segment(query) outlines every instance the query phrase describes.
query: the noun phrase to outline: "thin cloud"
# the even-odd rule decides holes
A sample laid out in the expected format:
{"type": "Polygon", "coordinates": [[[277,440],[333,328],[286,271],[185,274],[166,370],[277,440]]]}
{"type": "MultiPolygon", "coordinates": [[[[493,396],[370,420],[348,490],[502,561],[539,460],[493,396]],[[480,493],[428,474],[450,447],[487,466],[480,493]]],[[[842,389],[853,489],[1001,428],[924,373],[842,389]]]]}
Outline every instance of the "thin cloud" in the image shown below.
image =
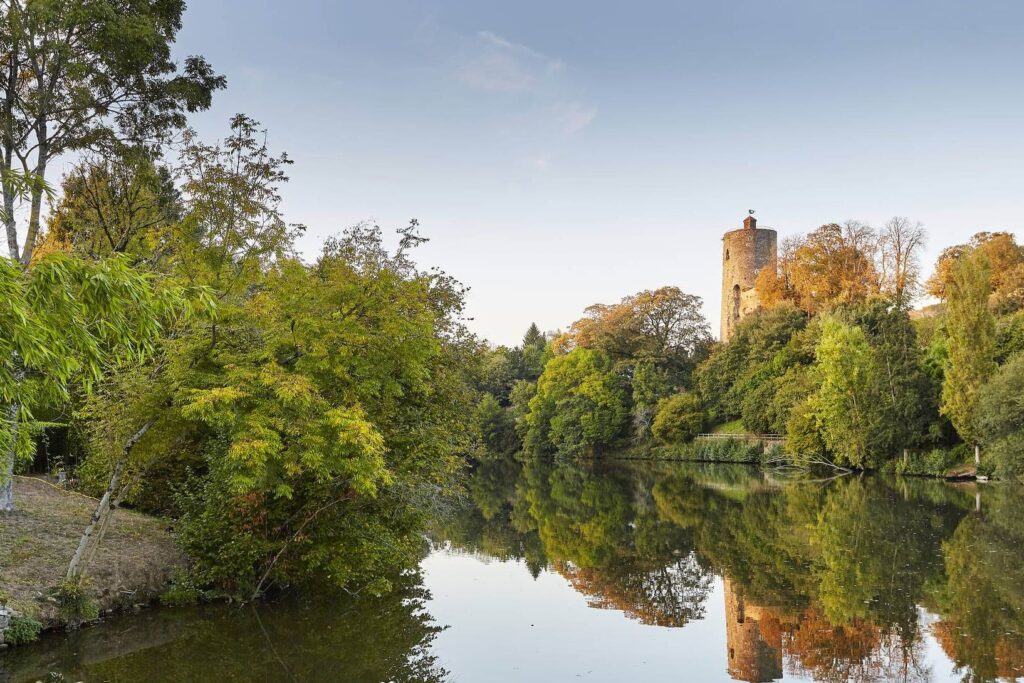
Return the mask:
{"type": "Polygon", "coordinates": [[[530,47],[509,40],[490,31],[481,31],[476,34],[475,44],[467,60],[458,70],[458,79],[471,86],[483,90],[513,92],[522,92],[530,90],[564,69],[564,63],[530,47]]]}
{"type": "Polygon", "coordinates": [[[580,102],[567,102],[554,105],[554,117],[561,129],[567,134],[572,135],[582,130],[591,124],[595,118],[597,113],[596,108],[580,102]]]}
{"type": "Polygon", "coordinates": [[[488,93],[486,101],[495,105],[494,118],[504,139],[521,153],[516,162],[523,167],[542,172],[553,166],[560,151],[568,140],[590,126],[597,116],[597,109],[584,100],[572,80],[570,70],[564,61],[527,45],[513,41],[493,31],[483,30],[460,39],[453,75],[458,82],[471,89],[488,93]]]}

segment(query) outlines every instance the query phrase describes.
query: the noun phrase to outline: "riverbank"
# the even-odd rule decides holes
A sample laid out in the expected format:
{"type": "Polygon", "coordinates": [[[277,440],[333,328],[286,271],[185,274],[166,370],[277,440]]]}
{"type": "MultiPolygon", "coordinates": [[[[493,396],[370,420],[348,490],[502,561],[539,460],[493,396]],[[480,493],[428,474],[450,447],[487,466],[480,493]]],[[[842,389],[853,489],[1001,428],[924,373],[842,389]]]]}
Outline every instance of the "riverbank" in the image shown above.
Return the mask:
{"type": "MultiPolygon", "coordinates": [[[[0,516],[0,602],[16,614],[37,619],[45,630],[60,627],[65,623],[57,602],[52,595],[52,589],[59,584],[97,502],[93,498],[59,488],[42,479],[18,477],[14,485],[17,509],[13,514],[0,516]]],[[[165,521],[120,508],[114,512],[110,526],[87,573],[85,585],[88,597],[95,602],[101,614],[124,610],[151,602],[159,595],[173,575],[185,565],[185,556],[177,547],[165,521]]]]}
{"type": "MultiPolygon", "coordinates": [[[[638,458],[682,462],[753,465],[769,468],[788,468],[794,465],[793,457],[787,455],[782,444],[773,440],[766,441],[756,436],[745,437],[741,435],[734,438],[708,439],[697,439],[686,444],[670,446],[657,446],[649,449],[626,451],[632,453],[641,453],[638,458]]],[[[871,471],[907,477],[918,477],[951,481],[991,479],[991,467],[975,466],[973,454],[964,447],[942,449],[938,448],[923,452],[907,452],[902,456],[886,461],[882,467],[874,470],[851,470],[856,471],[871,471]]],[[[829,467],[823,460],[819,465],[824,469],[829,467]]]]}

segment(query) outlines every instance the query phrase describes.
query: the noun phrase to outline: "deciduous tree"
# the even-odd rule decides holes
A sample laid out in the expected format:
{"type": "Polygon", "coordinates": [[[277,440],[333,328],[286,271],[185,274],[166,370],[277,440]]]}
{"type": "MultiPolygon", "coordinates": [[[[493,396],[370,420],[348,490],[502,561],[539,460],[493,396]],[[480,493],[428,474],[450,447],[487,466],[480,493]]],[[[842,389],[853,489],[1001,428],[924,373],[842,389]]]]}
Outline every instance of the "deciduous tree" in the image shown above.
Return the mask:
{"type": "Polygon", "coordinates": [[[947,348],[948,356],[941,396],[941,410],[950,420],[962,438],[975,446],[981,442],[982,434],[978,426],[977,404],[979,391],[995,371],[995,322],[988,306],[989,293],[991,289],[991,265],[985,251],[975,250],[956,259],[949,269],[944,291],[947,299],[947,348]]]}
{"type": "Polygon", "coordinates": [[[29,265],[39,232],[44,191],[41,182],[33,185],[24,239],[20,245],[14,209],[18,196],[12,172],[20,170],[44,182],[52,160],[65,153],[89,149],[113,149],[125,141],[151,145],[184,126],[186,113],[208,108],[213,92],[226,84],[201,56],[188,57],[180,68],[171,57],[171,46],[181,25],[184,1],[124,0],[3,0],[0,4],[0,52],[4,57],[0,78],[4,90],[0,113],[0,179],[9,256],[29,265]]]}

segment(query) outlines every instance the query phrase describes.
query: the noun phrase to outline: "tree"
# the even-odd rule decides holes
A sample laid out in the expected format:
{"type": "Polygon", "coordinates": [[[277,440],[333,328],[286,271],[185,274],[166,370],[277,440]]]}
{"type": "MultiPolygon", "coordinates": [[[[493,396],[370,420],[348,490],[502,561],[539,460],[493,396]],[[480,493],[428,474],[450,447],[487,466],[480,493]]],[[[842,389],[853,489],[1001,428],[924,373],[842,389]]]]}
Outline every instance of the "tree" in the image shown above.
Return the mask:
{"type": "Polygon", "coordinates": [[[836,303],[862,301],[879,290],[879,277],[875,264],[877,249],[877,237],[871,227],[855,222],[843,224],[827,224],[808,234],[787,265],[789,279],[798,298],[798,305],[806,311],[815,313],[827,310],[836,303]]]}
{"type": "Polygon", "coordinates": [[[339,587],[357,586],[376,593],[387,589],[389,570],[410,566],[419,557],[420,531],[439,488],[445,490],[459,465],[458,455],[470,452],[472,393],[463,366],[477,345],[459,326],[463,288],[441,272],[421,272],[407,255],[418,235],[406,232],[397,251],[388,252],[378,229],[361,226],[328,243],[311,268],[290,257],[275,262],[250,294],[238,300],[239,312],[223,322],[212,352],[209,339],[195,341],[176,367],[177,405],[183,418],[205,428],[208,475],[190,484],[180,525],[182,545],[196,561],[200,579],[247,599],[260,595],[269,588],[317,580],[339,587]]]}
{"type": "Polygon", "coordinates": [[[621,437],[628,414],[625,403],[625,394],[612,370],[612,362],[603,353],[585,348],[579,348],[565,355],[557,356],[548,363],[537,384],[536,394],[530,401],[526,423],[528,430],[525,444],[530,448],[551,449],[570,455],[582,455],[613,444],[621,437]]]}
{"type": "Polygon", "coordinates": [[[531,324],[524,336],[521,347],[513,350],[512,355],[516,359],[515,363],[517,374],[517,379],[532,381],[536,381],[542,372],[546,363],[551,357],[546,335],[541,332],[535,323],[531,324]]]}
{"type": "Polygon", "coordinates": [[[826,311],[837,305],[863,302],[874,295],[883,294],[900,307],[907,307],[917,293],[920,252],[926,241],[922,225],[901,217],[893,217],[877,232],[868,225],[853,221],[823,225],[805,236],[790,237],[783,241],[778,258],[777,269],[761,269],[755,284],[761,306],[771,308],[786,300],[792,302],[807,312],[814,314],[826,311]]]}
{"type": "Polygon", "coordinates": [[[984,251],[976,250],[959,257],[949,270],[949,277],[945,287],[947,302],[947,344],[948,356],[941,396],[941,413],[948,417],[962,438],[976,447],[976,461],[979,457],[978,448],[982,435],[977,425],[977,402],[980,389],[995,371],[995,323],[988,306],[992,267],[984,251]]]}
{"type": "Polygon", "coordinates": [[[291,256],[294,241],[305,229],[300,225],[288,225],[284,220],[280,208],[280,187],[289,180],[284,170],[292,163],[286,153],[271,155],[266,139],[267,135],[258,122],[243,114],[236,114],[230,121],[230,133],[221,144],[203,144],[194,131],[186,131],[178,172],[181,177],[186,214],[176,247],[179,252],[176,262],[179,271],[189,282],[202,282],[212,287],[221,299],[235,295],[273,261],[291,256]]]}
{"type": "Polygon", "coordinates": [[[939,436],[938,398],[939,386],[926,369],[927,361],[918,341],[916,329],[905,307],[883,298],[875,298],[865,303],[844,307],[836,312],[842,319],[862,329],[871,348],[871,375],[875,402],[878,407],[877,430],[873,437],[873,452],[891,457],[910,446],[920,446],[939,436]]]}
{"type": "Polygon", "coordinates": [[[202,57],[187,57],[181,70],[170,57],[170,48],[181,25],[184,0],[97,0],[84,3],[79,0],[3,0],[0,4],[0,52],[5,58],[1,76],[4,94],[0,114],[0,184],[9,255],[26,266],[32,261],[40,226],[44,182],[51,161],[62,154],[90,149],[114,149],[124,142],[153,145],[184,125],[186,113],[209,108],[213,92],[226,84],[202,57]],[[24,243],[20,249],[14,209],[18,198],[16,172],[34,177],[24,243]]]}
{"type": "Polygon", "coordinates": [[[982,441],[986,446],[999,477],[1020,478],[1024,475],[1024,355],[1018,354],[1005,365],[999,368],[991,379],[980,388],[978,396],[978,426],[982,441]]]}
{"type": "Polygon", "coordinates": [[[167,252],[174,223],[181,220],[181,204],[169,170],[164,166],[158,166],[144,149],[131,149],[115,157],[105,156],[88,157],[63,178],[61,198],[50,217],[44,243],[93,259],[116,253],[132,253],[135,259],[151,267],[167,252]]]}
{"type": "Polygon", "coordinates": [[[817,365],[821,381],[815,401],[818,419],[822,427],[825,444],[834,455],[838,464],[866,467],[873,465],[872,438],[877,427],[878,409],[873,388],[871,349],[861,328],[844,324],[835,319],[827,319],[823,325],[821,339],[817,352],[817,365]]]}
{"type": "Polygon", "coordinates": [[[6,418],[0,431],[0,455],[4,463],[0,475],[0,511],[13,511],[12,478],[16,459],[30,455],[33,446],[29,431],[33,409],[42,404],[57,404],[68,400],[75,384],[88,392],[111,364],[122,363],[148,353],[160,333],[160,316],[169,314],[179,304],[174,288],[158,287],[149,276],[130,268],[125,258],[112,258],[94,263],[60,254],[51,254],[26,272],[14,260],[0,259],[0,294],[7,305],[0,317],[0,401],[6,418]]]}
{"type": "Polygon", "coordinates": [[[1024,247],[1018,245],[1013,234],[1005,232],[979,232],[966,244],[952,246],[943,250],[936,264],[934,273],[927,283],[928,293],[937,298],[946,299],[948,295],[948,288],[953,277],[957,262],[964,256],[977,251],[983,254],[989,262],[991,303],[1004,312],[1016,310],[1024,306],[1024,247]]]}
{"type": "Polygon", "coordinates": [[[661,443],[667,445],[679,445],[693,440],[700,432],[703,427],[706,417],[699,400],[695,395],[683,392],[663,400],[658,404],[656,416],[652,427],[652,431],[656,439],[661,443]]]}
{"type": "Polygon", "coordinates": [[[647,440],[651,434],[651,428],[658,402],[670,394],[671,390],[666,371],[658,369],[650,359],[641,359],[634,365],[632,380],[632,407],[634,440],[641,443],[647,440]]]}
{"type": "Polygon", "coordinates": [[[617,363],[630,364],[639,359],[650,359],[659,368],[668,372],[670,380],[674,385],[680,386],[685,383],[696,364],[705,357],[711,341],[710,328],[701,311],[701,299],[673,287],[664,287],[657,290],[643,292],[623,298],[620,303],[611,305],[596,304],[586,308],[586,316],[574,322],[569,331],[553,342],[561,350],[584,348],[599,350],[617,363]]]}
{"type": "Polygon", "coordinates": [[[694,384],[713,421],[719,422],[741,417],[744,402],[760,385],[785,372],[790,366],[812,363],[815,340],[811,340],[807,350],[801,334],[809,322],[806,315],[789,303],[766,310],[762,310],[741,320],[729,342],[715,347],[708,358],[694,371],[694,384]]]}
{"type": "Polygon", "coordinates": [[[481,440],[489,453],[508,454],[516,450],[518,443],[515,431],[515,421],[510,412],[501,406],[495,397],[489,394],[484,394],[476,407],[476,419],[480,432],[481,440]]]}
{"type": "Polygon", "coordinates": [[[920,253],[926,242],[926,237],[923,227],[920,223],[913,223],[905,217],[894,217],[887,222],[880,232],[880,269],[881,289],[900,308],[907,307],[915,298],[919,286],[920,266],[920,253]]]}

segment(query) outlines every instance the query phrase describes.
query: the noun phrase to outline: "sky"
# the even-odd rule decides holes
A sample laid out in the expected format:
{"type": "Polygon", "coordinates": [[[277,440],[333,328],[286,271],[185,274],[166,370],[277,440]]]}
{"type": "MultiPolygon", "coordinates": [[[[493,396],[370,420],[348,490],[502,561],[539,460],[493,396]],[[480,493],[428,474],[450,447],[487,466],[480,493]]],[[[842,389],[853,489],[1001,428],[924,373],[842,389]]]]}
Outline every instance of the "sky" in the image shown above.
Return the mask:
{"type": "Polygon", "coordinates": [[[610,303],[641,290],[673,285],[702,297],[711,329],[718,333],[721,237],[754,209],[760,226],[778,229],[780,238],[851,218],[879,226],[896,214],[923,223],[930,236],[924,260],[928,271],[942,247],[963,242],[980,229],[1024,232],[1024,2],[894,2],[814,0],[601,3],[592,0],[438,1],[191,0],[176,47],[177,56],[202,53],[229,82],[209,110],[194,117],[193,125],[207,140],[224,137],[231,114],[245,112],[269,129],[269,146],[294,158],[283,206],[287,220],[309,226],[299,246],[312,259],[325,237],[365,220],[392,231],[416,217],[429,241],[418,253],[421,265],[441,267],[467,285],[470,328],[493,343],[516,344],[531,321],[546,330],[568,327],[590,303],[610,303]]]}

